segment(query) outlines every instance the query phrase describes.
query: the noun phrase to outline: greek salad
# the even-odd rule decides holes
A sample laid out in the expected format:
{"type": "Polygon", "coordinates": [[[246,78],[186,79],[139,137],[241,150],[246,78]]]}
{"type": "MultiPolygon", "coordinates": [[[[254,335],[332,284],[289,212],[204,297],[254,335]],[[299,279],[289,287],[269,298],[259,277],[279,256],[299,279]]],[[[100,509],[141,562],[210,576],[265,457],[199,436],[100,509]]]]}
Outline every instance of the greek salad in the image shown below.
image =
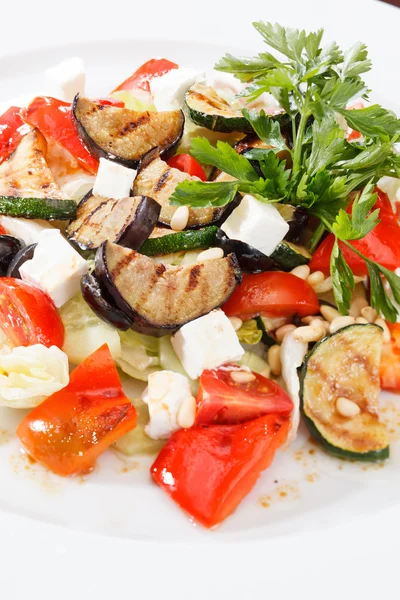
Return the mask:
{"type": "Polygon", "coordinates": [[[372,66],[362,42],[343,52],[335,42],[323,43],[323,30],[309,33],[259,21],[253,25],[266,44],[266,50],[253,57],[223,56],[212,71],[200,72],[163,58],[152,58],[117,86],[110,80],[99,99],[85,96],[85,71],[82,59],[70,58],[46,72],[47,92],[23,105],[11,106],[0,118],[0,406],[31,411],[22,417],[16,432],[26,453],[61,477],[91,472],[99,456],[110,448],[130,456],[154,454],[151,479],[182,509],[205,527],[215,527],[231,514],[279,452],[295,441],[301,419],[316,442],[334,457],[363,461],[383,461],[389,457],[388,433],[380,417],[380,389],[400,392],[400,156],[396,145],[400,138],[400,119],[380,105],[371,103],[363,76],[372,66]],[[121,385],[120,374],[144,382],[142,397],[128,399],[121,385]]]}

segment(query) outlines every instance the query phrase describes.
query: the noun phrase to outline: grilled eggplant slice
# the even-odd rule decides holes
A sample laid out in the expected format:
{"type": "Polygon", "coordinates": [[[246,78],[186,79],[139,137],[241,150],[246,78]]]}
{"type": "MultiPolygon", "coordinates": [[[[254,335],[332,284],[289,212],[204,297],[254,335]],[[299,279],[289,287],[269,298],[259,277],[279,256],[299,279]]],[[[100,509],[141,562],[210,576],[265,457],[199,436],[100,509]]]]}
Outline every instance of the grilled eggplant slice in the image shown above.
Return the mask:
{"type": "Polygon", "coordinates": [[[277,269],[277,265],[274,260],[250,245],[239,240],[231,239],[219,228],[216,235],[216,244],[224,250],[224,253],[235,253],[241,268],[245,273],[258,273],[277,269]]]}
{"type": "Polygon", "coordinates": [[[100,284],[93,274],[87,273],[81,280],[81,289],[83,297],[89,306],[98,317],[107,323],[120,330],[126,331],[132,326],[132,320],[116,306],[105,290],[101,289],[100,284]]]}
{"type": "Polygon", "coordinates": [[[224,258],[181,267],[168,267],[132,250],[122,247],[111,242],[106,242],[97,250],[95,272],[101,287],[106,289],[120,310],[133,319],[132,329],[144,333],[158,336],[175,331],[182,325],[215,309],[227,300],[241,280],[241,273],[236,257],[232,254],[224,258]]]}
{"type": "MultiPolygon", "coordinates": [[[[160,159],[158,149],[154,149],[145,156],[142,161],[135,181],[133,189],[134,195],[145,195],[149,196],[158,202],[161,206],[161,211],[159,219],[160,223],[170,226],[171,219],[178,207],[169,204],[169,200],[176,187],[180,182],[193,180],[191,176],[177,169],[169,167],[167,163],[160,159]]],[[[211,224],[217,221],[222,217],[225,207],[221,208],[193,208],[189,207],[189,213],[188,228],[196,228],[211,224]]]]}
{"type": "Polygon", "coordinates": [[[52,173],[46,162],[47,145],[45,139],[38,130],[34,129],[24,136],[14,152],[0,166],[0,196],[30,197],[43,198],[63,199],[63,195],[56,183],[52,173]]]}
{"type": "Polygon", "coordinates": [[[86,98],[80,98],[78,94],[74,100],[72,107],[73,122],[79,136],[94,157],[99,158],[103,157],[114,160],[131,168],[136,168],[142,156],[154,147],[158,147],[162,156],[168,156],[175,149],[183,134],[185,118],[181,110],[166,112],[138,112],[123,108],[99,105],[86,98]]]}
{"type": "Polygon", "coordinates": [[[69,224],[67,231],[67,237],[83,250],[94,249],[98,248],[104,241],[109,240],[133,249],[138,249],[149,236],[157,223],[160,212],[160,205],[152,199],[145,196],[129,197],[117,200],[94,195],[91,190],[78,205],[77,218],[69,224]]]}
{"type": "Polygon", "coordinates": [[[17,252],[9,264],[7,270],[7,276],[15,278],[21,278],[19,271],[20,267],[27,261],[33,258],[34,253],[37,243],[36,243],[25,246],[17,252]]]}

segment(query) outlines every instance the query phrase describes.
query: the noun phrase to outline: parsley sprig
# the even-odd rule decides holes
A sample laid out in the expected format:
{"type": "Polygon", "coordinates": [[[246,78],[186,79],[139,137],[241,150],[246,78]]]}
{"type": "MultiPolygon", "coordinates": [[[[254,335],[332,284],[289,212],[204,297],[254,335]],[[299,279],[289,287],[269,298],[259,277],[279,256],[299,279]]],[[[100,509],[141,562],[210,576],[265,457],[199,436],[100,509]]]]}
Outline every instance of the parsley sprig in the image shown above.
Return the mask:
{"type": "Polygon", "coordinates": [[[203,138],[194,139],[191,154],[200,161],[216,167],[232,176],[233,181],[221,182],[190,181],[179,184],[170,200],[174,204],[197,206],[223,206],[231,202],[238,192],[250,193],[263,202],[279,202],[307,208],[320,222],[310,243],[310,249],[314,251],[325,229],[336,235],[330,265],[335,297],[340,311],[344,315],[348,310],[355,278],[344,258],[339,242],[349,247],[366,262],[371,279],[371,304],[389,320],[396,319],[396,311],[383,285],[382,275],[386,278],[396,301],[400,300],[400,279],[385,268],[362,255],[351,243],[369,233],[379,222],[378,211],[371,211],[376,200],[374,185],[384,175],[400,177],[400,157],[394,150],[394,143],[400,140],[400,120],[391,112],[376,104],[360,109],[348,109],[349,102],[356,97],[368,98],[369,91],[361,76],[372,68],[365,45],[359,42],[344,52],[333,42],[322,46],[323,30],[308,33],[303,30],[285,28],[276,24],[256,22],[254,26],[268,46],[279,53],[263,52],[254,57],[246,58],[226,54],[216,65],[215,69],[232,74],[247,86],[241,95],[250,102],[265,92],[271,93],[290,118],[290,141],[283,135],[279,124],[262,111],[244,109],[242,113],[267,148],[253,149],[240,156],[226,142],[217,142],[216,148],[203,138]],[[362,141],[350,144],[337,121],[340,114],[348,125],[362,134],[362,141]],[[350,192],[364,188],[357,197],[350,216],[346,211],[350,192]],[[256,160],[259,169],[253,168],[256,160]]]}

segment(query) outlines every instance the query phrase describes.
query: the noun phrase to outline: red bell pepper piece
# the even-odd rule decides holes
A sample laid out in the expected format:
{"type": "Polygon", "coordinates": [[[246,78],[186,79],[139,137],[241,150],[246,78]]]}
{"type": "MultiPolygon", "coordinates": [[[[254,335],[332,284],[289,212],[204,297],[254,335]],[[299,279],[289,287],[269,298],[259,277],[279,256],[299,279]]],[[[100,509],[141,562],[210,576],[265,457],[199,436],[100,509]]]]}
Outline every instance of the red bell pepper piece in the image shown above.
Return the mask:
{"type": "Polygon", "coordinates": [[[391,339],[389,343],[384,343],[382,351],[380,366],[380,371],[381,389],[388,390],[395,392],[400,392],[400,323],[386,323],[391,333],[391,339]]]}
{"type": "Polygon", "coordinates": [[[61,475],[68,475],[87,472],[93,468],[98,457],[103,452],[120,437],[136,426],[136,410],[123,391],[117,370],[106,343],[91,355],[72,372],[68,386],[48,398],[23,419],[17,429],[17,434],[30,455],[36,460],[42,463],[55,473],[61,475]]]}
{"type": "Polygon", "coordinates": [[[287,394],[278,384],[263,376],[253,372],[254,380],[242,383],[234,381],[231,376],[231,372],[226,366],[215,369],[203,371],[199,381],[199,388],[197,399],[196,425],[205,424],[233,424],[242,423],[270,414],[289,416],[293,409],[293,403],[287,394]]]}
{"type": "Polygon", "coordinates": [[[273,317],[284,317],[291,316],[296,313],[302,317],[318,313],[319,309],[318,299],[312,287],[305,281],[290,273],[275,271],[256,274],[243,274],[242,282],[235,290],[229,299],[222,307],[227,316],[237,316],[245,320],[260,314],[273,317]]]}
{"type": "Polygon", "coordinates": [[[0,117],[0,165],[13,152],[24,135],[29,132],[30,128],[24,121],[21,114],[21,108],[12,106],[0,117]]]}
{"type": "Polygon", "coordinates": [[[119,108],[123,108],[125,107],[125,103],[121,100],[115,98],[109,97],[105,98],[99,98],[94,100],[95,103],[104,106],[111,106],[119,108]]]}
{"type": "Polygon", "coordinates": [[[71,104],[49,97],[36,97],[24,112],[24,119],[30,124],[38,129],[44,136],[47,139],[58,143],[71,153],[85,169],[96,175],[98,168],[98,161],[89,152],[76,133],[72,119],[71,104]]]}
{"type": "Polygon", "coordinates": [[[120,84],[114,91],[119,91],[124,90],[131,91],[135,89],[140,89],[150,93],[150,82],[153,78],[162,76],[173,69],[177,69],[179,65],[161,57],[160,59],[151,59],[138,68],[131,76],[120,84]]]}
{"type": "MultiPolygon", "coordinates": [[[[373,209],[380,208],[379,216],[380,222],[373,230],[362,239],[350,242],[353,246],[368,258],[393,271],[400,266],[400,227],[388,197],[382,190],[376,188],[379,197],[373,209]]],[[[311,271],[319,270],[328,275],[330,271],[330,257],[334,242],[334,237],[331,233],[317,249],[310,262],[311,271]]],[[[368,270],[364,260],[343,244],[338,242],[344,257],[355,276],[362,276],[368,275],[368,270]]],[[[351,204],[346,211],[351,214],[351,204]]]]}
{"type": "Polygon", "coordinates": [[[178,169],[183,172],[188,173],[189,175],[197,177],[203,181],[207,181],[207,176],[204,170],[197,160],[188,154],[179,154],[170,158],[167,163],[170,167],[178,169]]]}
{"type": "Polygon", "coordinates": [[[154,480],[179,506],[206,527],[213,527],[229,516],[253,487],[262,471],[270,465],[277,449],[285,442],[289,428],[289,420],[275,415],[268,415],[241,425],[223,425],[199,426],[176,432],[169,440],[161,451],[151,468],[151,473],[154,480]]]}

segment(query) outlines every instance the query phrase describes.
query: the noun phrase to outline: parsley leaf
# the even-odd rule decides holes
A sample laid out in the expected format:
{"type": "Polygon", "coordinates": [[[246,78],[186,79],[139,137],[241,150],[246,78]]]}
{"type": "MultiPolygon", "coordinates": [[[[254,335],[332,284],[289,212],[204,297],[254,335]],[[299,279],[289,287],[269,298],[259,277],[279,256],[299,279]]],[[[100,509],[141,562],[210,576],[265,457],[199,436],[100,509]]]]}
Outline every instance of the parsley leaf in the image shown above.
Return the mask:
{"type": "Polygon", "coordinates": [[[341,71],[341,78],[353,78],[372,69],[372,64],[368,57],[367,47],[363,43],[359,42],[344,53],[343,65],[341,71]]]}
{"type": "Polygon", "coordinates": [[[240,180],[251,181],[257,181],[259,177],[249,161],[243,156],[239,154],[226,142],[218,141],[215,148],[206,138],[199,137],[193,139],[191,153],[196,159],[203,163],[211,165],[219,169],[240,180]]]}
{"type": "Polygon", "coordinates": [[[313,141],[312,142],[311,154],[308,163],[308,171],[310,175],[314,175],[319,171],[327,167],[336,163],[343,155],[346,147],[344,137],[344,132],[340,129],[333,116],[328,116],[320,121],[314,121],[312,128],[313,141]]]}
{"type": "MultiPolygon", "coordinates": [[[[376,309],[378,313],[383,315],[389,322],[395,322],[397,317],[397,311],[393,304],[387,295],[380,275],[382,267],[376,263],[366,259],[366,262],[370,279],[370,303],[372,307],[376,309]]],[[[396,288],[400,286],[400,278],[393,274],[399,281],[399,282],[396,282],[396,288]]]]}
{"type": "Polygon", "coordinates": [[[363,238],[374,229],[379,222],[378,218],[379,212],[379,208],[369,214],[377,199],[377,194],[373,193],[374,185],[371,180],[361,193],[353,201],[351,217],[344,209],[340,210],[332,227],[334,234],[343,241],[356,240],[363,238]]]}
{"type": "Polygon", "coordinates": [[[252,58],[240,57],[235,57],[228,53],[215,65],[215,70],[234,74],[236,78],[245,83],[252,80],[255,77],[265,74],[269,70],[281,64],[280,61],[270,54],[265,52],[266,53],[261,53],[257,56],[252,58]]]}
{"type": "Polygon", "coordinates": [[[344,258],[336,238],[332,251],[330,261],[330,269],[332,280],[334,297],[339,311],[343,315],[348,314],[352,296],[352,292],[354,288],[354,277],[352,272],[344,258]]]}
{"type": "Polygon", "coordinates": [[[184,181],[178,185],[169,200],[171,205],[179,205],[190,206],[195,208],[212,206],[217,207],[224,206],[232,201],[235,197],[239,187],[239,182],[234,181],[230,182],[216,182],[184,181]]]}
{"type": "Polygon", "coordinates": [[[365,108],[349,110],[338,108],[338,112],[344,116],[348,125],[355,130],[360,132],[363,136],[368,136],[372,138],[379,138],[386,142],[391,140],[395,136],[400,134],[400,120],[391,112],[376,104],[365,108]]]}
{"type": "Polygon", "coordinates": [[[255,109],[249,110],[244,108],[242,112],[246,119],[252,126],[255,132],[262,141],[267,144],[273,146],[275,151],[284,150],[288,150],[286,143],[282,135],[279,123],[266,115],[264,109],[259,112],[255,109]]]}

